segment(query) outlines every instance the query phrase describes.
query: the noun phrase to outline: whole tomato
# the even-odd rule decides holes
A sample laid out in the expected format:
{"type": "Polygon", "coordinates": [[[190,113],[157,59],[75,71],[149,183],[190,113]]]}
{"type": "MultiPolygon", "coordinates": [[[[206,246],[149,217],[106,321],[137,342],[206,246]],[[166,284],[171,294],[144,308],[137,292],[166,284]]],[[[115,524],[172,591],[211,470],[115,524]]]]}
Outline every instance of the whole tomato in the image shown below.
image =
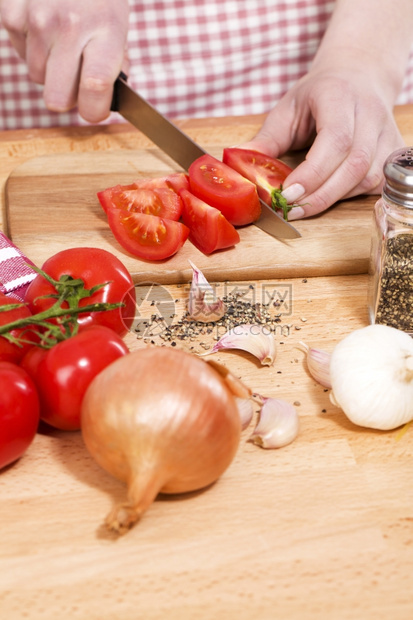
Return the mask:
{"type": "MultiPolygon", "coordinates": [[[[133,321],[135,309],[135,289],[130,273],[119,259],[108,251],[99,248],[81,247],[63,250],[49,258],[42,266],[43,271],[57,281],[64,275],[68,275],[75,279],[83,279],[86,289],[90,289],[99,284],[108,283],[90,297],[82,299],[79,303],[79,307],[95,303],[125,303],[124,307],[108,311],[86,313],[78,315],[78,322],[81,329],[94,325],[102,325],[110,328],[120,335],[125,335],[133,321]]],[[[46,310],[57,300],[53,298],[41,298],[42,296],[56,295],[56,288],[40,274],[31,283],[26,292],[25,299],[32,314],[46,310]]],[[[63,307],[67,307],[66,301],[63,307]]]]}
{"type": "MultiPolygon", "coordinates": [[[[4,336],[0,336],[0,361],[7,361],[15,363],[19,363],[20,361],[36,339],[35,334],[27,328],[14,329],[9,334],[16,338],[23,338],[29,342],[18,345],[7,340],[4,336]]],[[[14,304],[19,304],[19,307],[15,309],[6,311],[0,311],[0,325],[4,325],[15,321],[16,320],[31,316],[31,312],[22,302],[20,305],[18,300],[11,298],[0,292],[0,306],[4,306],[14,304]]]]}
{"type": "Polygon", "coordinates": [[[14,363],[1,361],[0,366],[0,469],[13,462],[23,455],[35,437],[39,422],[39,399],[34,383],[26,371],[14,363]]]}
{"type": "Polygon", "coordinates": [[[92,379],[102,370],[116,359],[128,353],[128,348],[120,337],[112,330],[104,326],[95,325],[84,329],[75,336],[61,342],[49,349],[34,347],[23,358],[21,365],[32,378],[37,388],[40,400],[40,416],[42,420],[55,427],[62,430],[78,430],[80,426],[80,411],[83,397],[92,379]]]}

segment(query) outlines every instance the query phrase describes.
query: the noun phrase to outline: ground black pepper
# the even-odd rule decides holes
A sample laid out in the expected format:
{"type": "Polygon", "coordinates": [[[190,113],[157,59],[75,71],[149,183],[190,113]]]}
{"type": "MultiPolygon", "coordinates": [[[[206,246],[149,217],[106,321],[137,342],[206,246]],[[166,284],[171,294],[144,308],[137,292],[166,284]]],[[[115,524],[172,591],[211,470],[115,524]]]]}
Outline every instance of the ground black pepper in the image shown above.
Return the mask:
{"type": "MultiPolygon", "coordinates": [[[[276,308],[274,303],[270,302],[266,304],[245,301],[243,292],[234,292],[222,297],[222,301],[227,305],[227,312],[220,320],[208,323],[193,321],[189,319],[188,311],[184,313],[181,317],[171,324],[167,325],[163,317],[153,314],[147,324],[147,330],[137,332],[137,337],[144,338],[149,337],[153,338],[155,333],[165,344],[176,346],[176,341],[194,342],[203,336],[212,336],[214,340],[218,340],[229,330],[241,324],[247,323],[265,325],[274,332],[278,329],[281,336],[289,336],[290,325],[280,325],[281,321],[282,300],[278,302],[276,308]]],[[[196,345],[209,350],[211,345],[201,341],[196,345]]]]}
{"type": "Polygon", "coordinates": [[[376,314],[376,323],[385,324],[406,331],[413,331],[413,316],[412,312],[413,298],[413,234],[404,233],[388,239],[385,246],[380,284],[380,291],[376,314]]]}

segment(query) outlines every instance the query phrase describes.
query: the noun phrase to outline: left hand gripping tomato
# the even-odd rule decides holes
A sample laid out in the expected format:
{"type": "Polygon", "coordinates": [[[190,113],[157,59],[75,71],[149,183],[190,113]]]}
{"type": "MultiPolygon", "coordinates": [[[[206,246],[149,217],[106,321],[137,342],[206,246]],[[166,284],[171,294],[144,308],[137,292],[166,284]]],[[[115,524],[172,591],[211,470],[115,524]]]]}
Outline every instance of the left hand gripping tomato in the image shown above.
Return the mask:
{"type": "Polygon", "coordinates": [[[40,416],[42,420],[55,427],[62,430],[78,430],[80,426],[80,413],[82,401],[87,388],[94,377],[114,360],[128,353],[128,348],[120,337],[112,330],[106,327],[96,325],[87,328],[72,337],[57,344],[49,349],[34,347],[23,358],[21,365],[31,377],[36,385],[40,400],[40,416]]]}
{"type": "Polygon", "coordinates": [[[232,147],[224,149],[223,154],[223,162],[256,185],[258,194],[263,201],[275,210],[282,209],[285,220],[291,207],[282,195],[282,185],[287,176],[292,172],[292,168],[285,163],[283,161],[253,150],[232,147]]]}
{"type": "Polygon", "coordinates": [[[0,366],[0,469],[10,464],[22,456],[32,442],[36,434],[39,422],[39,400],[35,385],[33,381],[25,370],[14,363],[1,361],[0,366]]]}

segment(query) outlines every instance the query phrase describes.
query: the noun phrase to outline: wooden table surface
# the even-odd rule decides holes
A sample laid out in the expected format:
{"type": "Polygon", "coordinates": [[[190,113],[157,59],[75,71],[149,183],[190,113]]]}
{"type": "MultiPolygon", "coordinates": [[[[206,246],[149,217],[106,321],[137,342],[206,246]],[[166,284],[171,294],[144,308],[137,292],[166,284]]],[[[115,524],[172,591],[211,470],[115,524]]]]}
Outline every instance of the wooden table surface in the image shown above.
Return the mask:
{"type": "MultiPolygon", "coordinates": [[[[105,534],[101,523],[114,501],[124,498],[125,487],[102,471],[87,453],[79,432],[67,433],[42,429],[22,459],[0,472],[0,617],[9,620],[222,620],[347,620],[410,620],[413,616],[413,486],[411,480],[412,430],[381,432],[354,427],[329,400],[329,394],[309,376],[299,341],[330,351],[345,334],[368,323],[366,304],[367,274],[358,274],[252,281],[254,294],[262,297],[263,291],[288,292],[289,308],[279,323],[277,358],[273,367],[260,367],[248,353],[224,352],[215,356],[257,392],[295,402],[301,421],[301,432],[295,443],[279,450],[262,450],[247,441],[253,426],[244,431],[238,453],[230,468],[216,484],[204,492],[157,500],[134,529],[117,540],[105,534]]],[[[152,145],[128,125],[102,127],[0,132],[0,180],[3,190],[8,176],[23,162],[41,155],[136,149],[152,145]]],[[[230,145],[250,138],[260,126],[262,116],[239,119],[206,119],[180,123],[191,136],[206,147],[227,137],[230,145]]],[[[394,112],[407,144],[413,144],[413,106],[402,106],[394,112]]],[[[177,315],[184,313],[188,286],[170,284],[168,290],[175,301],[177,315]]],[[[125,339],[132,350],[144,344],[131,333],[125,339]]],[[[248,287],[252,282],[234,282],[220,286],[248,287]]],[[[2,192],[2,222],[4,227],[5,200],[2,192]]],[[[60,248],[50,245],[50,255],[60,248]]]]}

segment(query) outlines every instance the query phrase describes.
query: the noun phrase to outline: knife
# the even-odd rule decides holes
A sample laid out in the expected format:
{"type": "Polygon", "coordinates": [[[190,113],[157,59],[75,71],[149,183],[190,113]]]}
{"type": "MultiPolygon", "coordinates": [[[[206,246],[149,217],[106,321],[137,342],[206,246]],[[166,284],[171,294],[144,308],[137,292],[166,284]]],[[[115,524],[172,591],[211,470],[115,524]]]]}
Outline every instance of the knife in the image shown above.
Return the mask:
{"type": "MultiPolygon", "coordinates": [[[[111,110],[119,113],[145,135],[164,152],[185,170],[189,169],[190,165],[198,158],[207,152],[197,144],[187,135],[158,111],[145,99],[129,87],[126,81],[126,77],[122,72],[115,82],[111,110]]],[[[263,201],[260,199],[262,210],[260,218],[254,222],[256,226],[271,236],[282,239],[291,239],[301,237],[300,233],[263,201]]]]}

